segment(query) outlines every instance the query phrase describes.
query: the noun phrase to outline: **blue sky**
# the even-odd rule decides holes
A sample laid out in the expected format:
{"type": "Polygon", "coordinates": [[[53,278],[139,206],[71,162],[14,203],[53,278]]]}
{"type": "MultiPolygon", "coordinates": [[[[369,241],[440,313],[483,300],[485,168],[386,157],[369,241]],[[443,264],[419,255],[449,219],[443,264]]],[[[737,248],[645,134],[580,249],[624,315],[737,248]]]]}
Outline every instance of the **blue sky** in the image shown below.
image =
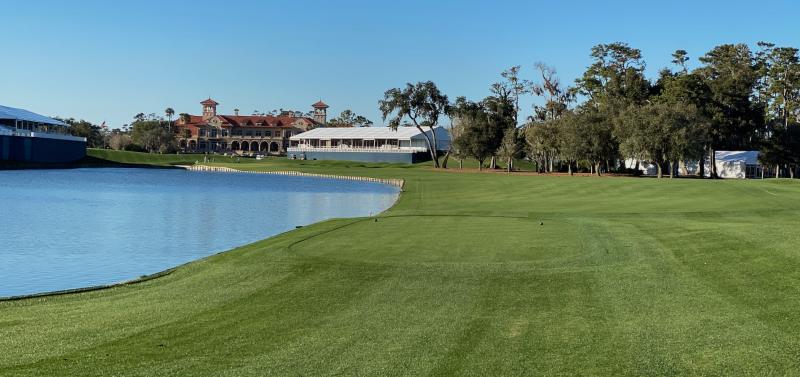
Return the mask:
{"type": "MultiPolygon", "coordinates": [[[[17,1],[5,3],[0,44],[4,53],[0,63],[0,104],[24,108],[45,114],[81,118],[98,123],[106,120],[112,128],[129,122],[135,113],[161,113],[169,105],[179,112],[199,113],[199,102],[209,96],[220,102],[223,114],[238,108],[247,113],[281,108],[305,110],[322,98],[336,115],[347,107],[383,125],[376,104],[386,89],[421,80],[434,80],[447,95],[480,99],[488,94],[488,86],[509,66],[522,64],[525,78],[534,78],[533,62],[542,61],[556,68],[563,82],[571,84],[590,63],[589,50],[594,44],[623,41],[642,50],[651,78],[660,68],[670,65],[670,53],[679,47],[688,51],[694,64],[697,58],[717,44],[766,40],[781,45],[800,46],[800,6],[791,1],[546,1],[236,1],[17,1]]],[[[527,114],[533,99],[528,97],[523,104],[527,114]]]]}

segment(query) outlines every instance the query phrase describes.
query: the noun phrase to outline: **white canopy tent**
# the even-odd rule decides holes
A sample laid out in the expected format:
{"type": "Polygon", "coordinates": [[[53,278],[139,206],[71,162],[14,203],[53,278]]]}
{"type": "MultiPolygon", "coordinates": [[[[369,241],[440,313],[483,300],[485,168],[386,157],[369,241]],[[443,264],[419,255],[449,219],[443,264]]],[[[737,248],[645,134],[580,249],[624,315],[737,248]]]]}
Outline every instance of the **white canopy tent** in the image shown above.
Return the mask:
{"type": "MultiPolygon", "coordinates": [[[[759,162],[759,151],[715,151],[715,159],[718,176],[722,178],[737,178],[739,179],[760,177],[763,168],[759,162]]],[[[706,171],[706,176],[710,176],[710,172],[706,171]]]]}
{"type": "MultiPolygon", "coordinates": [[[[745,178],[760,178],[764,169],[758,160],[759,156],[759,151],[715,151],[715,159],[717,171],[720,178],[744,179],[745,178]]],[[[638,167],[639,171],[645,175],[655,175],[657,172],[657,166],[651,162],[645,160],[627,159],[625,162],[625,167],[631,169],[638,167]]],[[[699,173],[699,161],[684,161],[678,169],[678,174],[683,175],[695,175],[699,173]]],[[[710,158],[706,158],[704,176],[709,177],[711,173],[710,165],[711,163],[710,158]]]]}
{"type": "Polygon", "coordinates": [[[69,127],[69,125],[61,121],[54,119],[22,109],[4,106],[0,105],[0,119],[5,119],[18,121],[22,121],[67,127],[69,127]]]}
{"type": "MultiPolygon", "coordinates": [[[[365,127],[331,128],[320,127],[291,137],[292,146],[299,149],[347,149],[355,151],[369,149],[401,149],[427,151],[428,147],[425,134],[433,140],[431,130],[426,130],[424,134],[414,127],[400,127],[396,130],[386,127],[365,127]]],[[[434,131],[436,136],[437,150],[446,150],[450,144],[450,136],[448,131],[442,127],[435,127],[434,131]]]]}

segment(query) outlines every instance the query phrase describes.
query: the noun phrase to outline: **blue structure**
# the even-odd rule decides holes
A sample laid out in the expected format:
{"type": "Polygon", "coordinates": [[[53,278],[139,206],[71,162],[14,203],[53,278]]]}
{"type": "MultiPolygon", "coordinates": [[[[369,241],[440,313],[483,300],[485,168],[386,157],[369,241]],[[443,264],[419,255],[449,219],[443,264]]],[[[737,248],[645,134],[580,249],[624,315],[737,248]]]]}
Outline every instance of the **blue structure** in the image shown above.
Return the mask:
{"type": "Polygon", "coordinates": [[[78,160],[86,156],[86,138],[68,135],[69,124],[22,109],[0,106],[0,160],[42,163],[64,163],[78,160]]]}
{"type": "Polygon", "coordinates": [[[409,164],[429,160],[431,155],[428,146],[428,138],[433,145],[434,132],[437,151],[444,151],[450,148],[450,136],[448,131],[441,127],[434,128],[433,133],[429,130],[424,132],[412,127],[401,127],[395,130],[385,127],[370,127],[328,128],[322,127],[290,137],[292,146],[287,149],[287,155],[290,159],[313,160],[342,160],[372,162],[405,163],[409,164]]]}

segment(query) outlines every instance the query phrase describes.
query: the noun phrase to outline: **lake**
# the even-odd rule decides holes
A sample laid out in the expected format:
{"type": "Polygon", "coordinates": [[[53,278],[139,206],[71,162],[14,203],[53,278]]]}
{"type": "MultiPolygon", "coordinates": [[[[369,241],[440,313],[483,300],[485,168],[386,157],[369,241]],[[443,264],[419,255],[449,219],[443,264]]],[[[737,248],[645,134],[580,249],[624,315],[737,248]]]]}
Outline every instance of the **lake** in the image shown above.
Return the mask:
{"type": "Polygon", "coordinates": [[[114,283],[157,272],[219,252],[256,241],[305,225],[332,218],[368,216],[389,208],[397,198],[398,188],[378,183],[307,177],[234,173],[215,173],[193,172],[177,169],[102,169],[35,170],[0,171],[0,297],[67,289],[114,283]]]}

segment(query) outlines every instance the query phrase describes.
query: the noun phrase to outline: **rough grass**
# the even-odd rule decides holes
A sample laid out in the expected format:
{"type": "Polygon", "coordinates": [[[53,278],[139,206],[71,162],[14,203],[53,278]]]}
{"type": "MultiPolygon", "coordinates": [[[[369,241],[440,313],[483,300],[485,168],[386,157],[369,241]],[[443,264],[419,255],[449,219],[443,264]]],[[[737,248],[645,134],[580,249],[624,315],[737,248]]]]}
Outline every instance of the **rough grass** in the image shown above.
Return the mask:
{"type": "Polygon", "coordinates": [[[184,266],[169,276],[140,284],[81,294],[0,303],[0,374],[18,376],[63,375],[200,375],[223,376],[266,375],[621,375],[795,375],[800,368],[800,259],[798,227],[800,184],[790,181],[726,181],[577,177],[519,176],[500,174],[448,174],[417,166],[270,159],[227,164],[242,169],[295,170],[406,179],[406,189],[396,206],[378,219],[342,219],[316,224],[184,266]]]}

